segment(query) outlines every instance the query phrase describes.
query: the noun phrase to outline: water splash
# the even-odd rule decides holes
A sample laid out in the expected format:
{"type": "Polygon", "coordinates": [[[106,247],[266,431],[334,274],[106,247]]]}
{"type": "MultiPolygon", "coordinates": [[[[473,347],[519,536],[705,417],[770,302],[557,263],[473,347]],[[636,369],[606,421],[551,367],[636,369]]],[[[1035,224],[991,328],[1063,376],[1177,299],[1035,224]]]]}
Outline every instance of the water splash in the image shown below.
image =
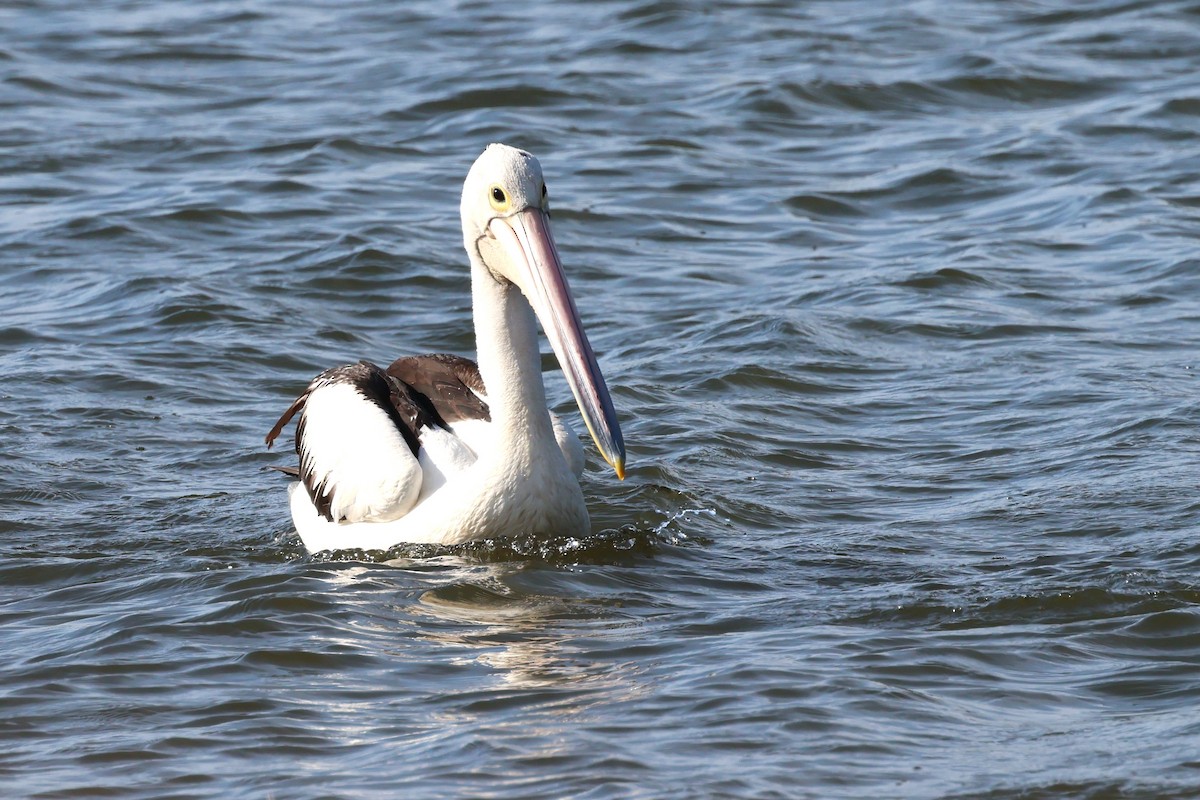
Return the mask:
{"type": "Polygon", "coordinates": [[[319,552],[310,557],[316,561],[357,563],[426,560],[452,556],[485,563],[511,561],[540,561],[558,565],[627,563],[640,558],[652,557],[666,547],[706,544],[710,541],[695,524],[700,519],[727,522],[712,508],[686,508],[654,511],[655,518],[601,531],[585,536],[548,536],[529,534],[485,539],[456,545],[400,543],[386,550],[369,550],[353,549],[319,552]]]}

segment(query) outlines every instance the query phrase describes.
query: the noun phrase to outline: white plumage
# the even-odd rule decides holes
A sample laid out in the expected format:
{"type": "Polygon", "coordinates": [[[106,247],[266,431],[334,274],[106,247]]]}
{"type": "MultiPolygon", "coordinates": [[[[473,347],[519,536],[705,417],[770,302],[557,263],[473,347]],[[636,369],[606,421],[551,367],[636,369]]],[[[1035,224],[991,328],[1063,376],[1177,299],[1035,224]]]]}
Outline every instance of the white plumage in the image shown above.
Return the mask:
{"type": "Polygon", "coordinates": [[[305,428],[300,450],[301,471],[312,475],[314,484],[331,487],[330,512],[334,519],[356,522],[381,522],[400,518],[416,504],[422,490],[424,471],[400,432],[383,409],[371,402],[350,383],[324,384],[311,392],[303,412],[305,428]]]}
{"type": "Polygon", "coordinates": [[[269,445],[296,413],[300,480],[289,487],[290,508],[297,529],[309,551],[350,548],[384,549],[401,542],[453,543],[519,533],[582,534],[590,527],[578,480],[584,468],[583,447],[565,422],[546,410],[535,315],[540,318],[599,450],[623,478],[624,445],[608,391],[582,327],[548,227],[548,196],[538,160],[520,150],[492,144],[472,167],[465,182],[461,209],[465,244],[470,257],[478,365],[452,355],[400,359],[385,371],[367,362],[322,372],[280,419],[267,438],[269,445]]]}

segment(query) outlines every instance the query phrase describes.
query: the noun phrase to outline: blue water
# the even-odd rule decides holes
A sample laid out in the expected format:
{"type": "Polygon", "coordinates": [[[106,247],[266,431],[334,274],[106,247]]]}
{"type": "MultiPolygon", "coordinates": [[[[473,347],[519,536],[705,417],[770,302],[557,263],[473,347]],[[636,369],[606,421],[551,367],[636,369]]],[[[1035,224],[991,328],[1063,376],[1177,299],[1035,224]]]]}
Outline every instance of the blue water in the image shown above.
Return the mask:
{"type": "MultiPolygon", "coordinates": [[[[696,4],[641,0],[592,3],[26,2],[0,7],[0,640],[0,794],[28,798],[1189,798],[1200,795],[1199,401],[1200,5],[1186,2],[696,4]],[[595,528],[588,538],[519,536],[463,548],[307,555],[291,525],[278,466],[294,458],[262,438],[311,376],[334,364],[434,351],[473,353],[468,271],[456,211],[465,170],[491,140],[528,148],[540,157],[554,198],[555,237],[626,432],[630,477],[619,483],[592,450],[583,485],[595,528]]],[[[546,355],[548,392],[558,413],[576,414],[564,381],[546,355]]]]}

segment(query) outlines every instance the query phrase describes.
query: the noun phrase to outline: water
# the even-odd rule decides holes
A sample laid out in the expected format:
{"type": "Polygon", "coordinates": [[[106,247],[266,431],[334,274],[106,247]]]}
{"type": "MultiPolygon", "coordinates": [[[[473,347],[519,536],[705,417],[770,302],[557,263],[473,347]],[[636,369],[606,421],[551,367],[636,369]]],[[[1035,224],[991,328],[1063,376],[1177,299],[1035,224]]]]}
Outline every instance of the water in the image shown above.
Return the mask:
{"type": "MultiPolygon", "coordinates": [[[[639,0],[596,3],[24,2],[0,8],[0,247],[0,779],[6,798],[344,798],[462,796],[501,798],[1188,798],[1200,794],[1200,503],[1197,499],[1200,150],[1200,6],[1193,2],[691,3],[639,0]],[[595,526],[591,536],[310,557],[291,528],[266,430],[311,376],[328,365],[428,351],[472,352],[467,271],[456,216],[460,181],[480,149],[494,139],[533,149],[548,173],[559,247],[624,424],[631,475],[621,484],[594,456],[584,483],[595,526]]],[[[556,410],[572,410],[561,375],[547,373],[556,410]]]]}

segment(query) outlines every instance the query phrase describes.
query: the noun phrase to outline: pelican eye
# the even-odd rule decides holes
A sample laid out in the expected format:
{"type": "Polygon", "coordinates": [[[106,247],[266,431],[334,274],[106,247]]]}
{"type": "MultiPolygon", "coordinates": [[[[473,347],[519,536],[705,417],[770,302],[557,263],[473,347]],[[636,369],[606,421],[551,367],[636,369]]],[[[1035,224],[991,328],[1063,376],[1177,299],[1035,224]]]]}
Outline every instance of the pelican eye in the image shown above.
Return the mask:
{"type": "Polygon", "coordinates": [[[542,189],[542,197],[545,198],[548,196],[548,190],[546,184],[543,184],[542,189]]]}
{"type": "Polygon", "coordinates": [[[492,207],[498,211],[504,211],[508,209],[509,204],[509,200],[507,195],[502,187],[498,185],[493,185],[489,191],[489,200],[492,207]]]}

